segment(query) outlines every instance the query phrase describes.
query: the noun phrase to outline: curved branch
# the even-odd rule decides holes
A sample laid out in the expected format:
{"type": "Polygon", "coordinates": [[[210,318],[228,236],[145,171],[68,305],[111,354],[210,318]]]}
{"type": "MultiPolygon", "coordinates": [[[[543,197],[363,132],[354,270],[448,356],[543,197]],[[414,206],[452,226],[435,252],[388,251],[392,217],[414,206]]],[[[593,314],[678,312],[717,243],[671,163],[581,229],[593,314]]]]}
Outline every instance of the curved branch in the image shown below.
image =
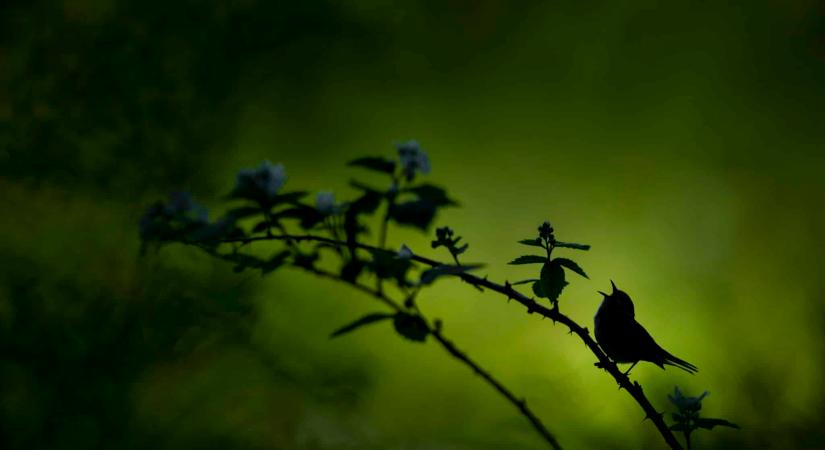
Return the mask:
{"type": "MultiPolygon", "coordinates": [[[[440,323],[436,323],[434,327],[427,323],[428,331],[449,354],[471,368],[476,374],[480,376],[519,410],[529,421],[533,427],[554,450],[561,450],[560,444],[539,419],[528,407],[525,399],[519,399],[501,383],[460,350],[442,334],[440,323]]],[[[349,285],[365,293],[374,297],[397,312],[403,310],[398,303],[394,301],[381,291],[353,281],[343,280],[335,274],[315,268],[302,267],[303,269],[312,273],[317,276],[344,282],[349,285]]],[[[423,318],[422,313],[417,313],[423,318]]]]}
{"type": "MultiPolygon", "coordinates": [[[[631,382],[630,378],[619,370],[615,363],[608,358],[590,335],[587,328],[581,326],[570,318],[560,312],[557,305],[549,308],[540,304],[533,299],[517,291],[507,282],[503,285],[488,280],[468,273],[461,273],[454,275],[469,283],[480,288],[486,288],[504,295],[509,300],[514,300],[524,306],[529,314],[536,313],[566,326],[570,331],[578,336],[598,359],[597,365],[605,370],[611,375],[621,388],[626,390],[645,412],[645,419],[650,419],[668,445],[675,450],[684,449],[664,421],[663,413],[657,411],[646,397],[640,384],[636,381],[631,382]]],[[[247,243],[256,241],[275,240],[311,241],[328,243],[335,245],[346,245],[343,242],[321,236],[311,235],[285,235],[263,236],[222,240],[226,243],[232,242],[247,243]]],[[[431,266],[440,266],[441,262],[414,254],[412,260],[431,266]]],[[[384,250],[373,246],[358,243],[357,247],[366,250],[384,250]]]]}

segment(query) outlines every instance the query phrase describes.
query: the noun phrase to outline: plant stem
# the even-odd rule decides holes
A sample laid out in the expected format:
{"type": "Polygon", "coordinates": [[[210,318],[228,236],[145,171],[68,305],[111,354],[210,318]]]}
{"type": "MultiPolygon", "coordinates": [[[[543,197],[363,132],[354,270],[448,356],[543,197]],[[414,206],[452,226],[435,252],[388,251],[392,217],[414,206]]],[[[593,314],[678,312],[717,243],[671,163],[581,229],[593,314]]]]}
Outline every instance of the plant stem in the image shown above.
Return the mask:
{"type": "Polygon", "coordinates": [[[435,329],[430,332],[436,340],[441,344],[443,348],[455,358],[461,361],[486,381],[512,404],[526,417],[537,432],[555,449],[561,448],[554,436],[549,432],[540,420],[527,406],[525,399],[519,399],[488,373],[472,360],[464,353],[455,347],[455,345],[444,337],[440,330],[435,329]]]}
{"type": "MultiPolygon", "coordinates": [[[[533,427],[554,450],[561,450],[561,446],[555,438],[526,404],[526,400],[518,398],[501,383],[494,378],[491,374],[482,368],[461,351],[441,333],[440,326],[432,327],[427,324],[429,332],[444,349],[452,356],[469,367],[518,409],[529,421],[533,427]]],[[[369,287],[354,281],[346,281],[341,279],[336,274],[315,268],[303,268],[316,275],[324,278],[342,281],[359,290],[374,297],[397,312],[403,311],[400,305],[379,290],[374,290],[369,287]]],[[[428,323],[426,319],[420,311],[415,307],[414,312],[428,323]]]]}
{"type": "MultiPolygon", "coordinates": [[[[597,364],[611,375],[620,387],[628,392],[645,412],[645,419],[650,419],[668,445],[674,450],[683,450],[682,446],[668,427],[664,421],[663,414],[657,411],[646,397],[641,386],[638,382],[631,382],[630,378],[619,370],[615,363],[608,358],[590,335],[587,328],[581,326],[556,308],[549,308],[536,302],[533,298],[528,297],[517,291],[507,282],[503,285],[488,280],[465,272],[454,275],[477,287],[486,288],[504,295],[508,300],[512,299],[526,308],[529,314],[536,313],[555,322],[560,322],[568,328],[570,333],[578,336],[598,360],[597,364]]],[[[270,237],[261,236],[223,240],[227,243],[234,242],[246,243],[255,241],[270,240],[316,241],[339,245],[345,243],[321,236],[309,235],[283,235],[270,237]]],[[[443,264],[441,262],[414,254],[411,259],[420,263],[435,267],[443,264]]],[[[359,248],[370,250],[378,250],[367,244],[355,244],[359,248]]]]}

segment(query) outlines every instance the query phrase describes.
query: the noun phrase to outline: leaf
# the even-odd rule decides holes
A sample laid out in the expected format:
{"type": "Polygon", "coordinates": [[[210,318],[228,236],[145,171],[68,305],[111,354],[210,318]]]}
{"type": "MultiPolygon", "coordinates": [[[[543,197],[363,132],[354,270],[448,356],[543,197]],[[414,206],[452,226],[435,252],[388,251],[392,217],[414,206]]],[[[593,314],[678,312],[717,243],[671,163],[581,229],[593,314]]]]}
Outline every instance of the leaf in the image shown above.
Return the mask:
{"type": "Polygon", "coordinates": [[[374,212],[378,208],[384,195],[381,192],[373,190],[366,190],[363,195],[350,204],[347,211],[353,211],[359,214],[369,214],[374,212]]]}
{"type": "Polygon", "coordinates": [[[344,228],[348,245],[350,250],[354,250],[357,242],[357,236],[365,229],[359,223],[358,216],[362,214],[369,214],[375,211],[381,203],[383,196],[380,192],[376,191],[368,190],[364,194],[349,205],[344,217],[344,228]]]}
{"type": "Polygon", "coordinates": [[[340,275],[341,279],[347,282],[355,282],[358,276],[365,267],[365,263],[358,259],[353,258],[346,263],[341,269],[340,275]]]}
{"type": "Polygon", "coordinates": [[[675,431],[685,431],[686,428],[684,423],[678,423],[671,426],[670,425],[670,430],[675,431]]]}
{"type": "Polygon", "coordinates": [[[542,290],[540,280],[537,280],[533,283],[532,288],[533,292],[537,297],[542,298],[547,298],[547,297],[542,290]]]}
{"type": "Polygon", "coordinates": [[[396,163],[393,161],[383,157],[362,157],[348,162],[348,166],[360,167],[375,171],[392,175],[395,171],[396,163]]]}
{"type": "Polygon", "coordinates": [[[315,263],[321,256],[316,252],[312,253],[296,253],[294,256],[294,265],[299,267],[311,269],[314,267],[315,263]]]}
{"type": "Polygon", "coordinates": [[[289,251],[284,250],[274,255],[268,260],[259,265],[263,276],[275,270],[279,267],[282,266],[290,254],[289,251]]]}
{"type": "Polygon", "coordinates": [[[304,229],[310,229],[324,220],[325,216],[314,208],[304,205],[300,205],[293,208],[285,209],[272,216],[276,219],[283,218],[292,218],[300,220],[300,226],[304,229]]]}
{"type": "Polygon", "coordinates": [[[563,289],[567,284],[562,266],[554,261],[550,261],[542,266],[540,283],[541,291],[550,301],[555,303],[563,289]]]}
{"type": "Polygon", "coordinates": [[[241,253],[230,253],[232,254],[216,255],[220,258],[232,262],[236,264],[233,270],[235,273],[239,273],[248,268],[262,268],[267,262],[263,260],[253,256],[241,253]]]}
{"type": "Polygon", "coordinates": [[[571,260],[566,258],[556,258],[552,261],[580,275],[585,278],[589,278],[583,270],[578,264],[571,260]]]}
{"type": "Polygon", "coordinates": [[[737,425],[724,419],[714,418],[695,418],[694,421],[695,425],[700,428],[708,429],[708,430],[712,429],[716,426],[723,426],[737,429],[741,428],[737,425]]]}
{"type": "Polygon", "coordinates": [[[422,230],[426,230],[432,222],[435,216],[437,207],[433,203],[423,200],[413,200],[393,205],[389,215],[394,221],[400,225],[408,225],[418,228],[422,230]]]}
{"type": "Polygon", "coordinates": [[[540,281],[537,279],[528,279],[524,280],[518,281],[514,283],[511,283],[511,286],[513,286],[535,282],[540,281]]]}
{"type": "Polygon", "coordinates": [[[338,329],[331,334],[330,338],[341,336],[363,326],[393,317],[393,314],[381,313],[373,313],[362,317],[355,321],[338,329]]]}
{"type": "Polygon", "coordinates": [[[399,312],[393,316],[393,325],[397,332],[404,337],[410,340],[418,342],[424,342],[429,332],[429,328],[424,320],[419,316],[409,314],[403,312],[399,312]]]}
{"type": "Polygon", "coordinates": [[[525,239],[517,242],[524,245],[533,246],[544,248],[544,245],[539,237],[534,239],[525,239]]]}
{"type": "Polygon", "coordinates": [[[368,262],[367,267],[380,279],[394,278],[401,286],[405,286],[409,285],[406,275],[412,264],[411,259],[406,259],[398,258],[396,252],[380,249],[369,249],[373,259],[368,262]]]}
{"type": "Polygon", "coordinates": [[[571,249],[584,250],[584,251],[588,250],[592,247],[591,246],[586,244],[570,243],[558,241],[554,241],[554,247],[571,248],[571,249]]]}
{"type": "Polygon", "coordinates": [[[547,262],[547,258],[542,256],[532,255],[524,255],[519,257],[508,263],[510,265],[536,264],[542,264],[547,262]]]}
{"type": "Polygon", "coordinates": [[[296,204],[296,202],[307,195],[308,193],[304,191],[297,191],[293,192],[275,195],[271,200],[271,205],[276,205],[282,203],[296,204]]]}
{"type": "Polygon", "coordinates": [[[458,204],[453,200],[448,198],[446,192],[443,188],[430,184],[420,184],[420,185],[403,190],[406,192],[414,193],[419,199],[427,201],[436,206],[457,206],[458,204]]]}
{"type": "Polygon", "coordinates": [[[424,271],[421,276],[419,282],[420,285],[427,285],[433,283],[438,278],[445,275],[456,275],[483,267],[482,263],[473,265],[441,265],[424,271]]]}
{"type": "Polygon", "coordinates": [[[264,212],[258,207],[240,207],[238,208],[234,208],[228,211],[224,216],[231,217],[235,220],[239,220],[261,214],[264,212]]]}
{"type": "Polygon", "coordinates": [[[217,244],[221,239],[230,238],[237,236],[243,236],[243,232],[235,224],[233,218],[223,218],[215,222],[204,225],[194,224],[181,231],[185,232],[183,237],[187,240],[197,242],[203,244],[217,244]]]}

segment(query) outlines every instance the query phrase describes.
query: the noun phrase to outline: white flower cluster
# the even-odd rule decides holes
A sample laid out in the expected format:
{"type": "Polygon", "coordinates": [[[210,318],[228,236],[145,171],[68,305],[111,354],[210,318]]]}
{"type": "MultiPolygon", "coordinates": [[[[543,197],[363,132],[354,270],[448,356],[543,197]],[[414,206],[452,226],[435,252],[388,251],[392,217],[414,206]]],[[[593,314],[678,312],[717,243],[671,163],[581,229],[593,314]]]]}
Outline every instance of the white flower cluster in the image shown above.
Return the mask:
{"type": "Polygon", "coordinates": [[[325,215],[329,215],[338,213],[340,209],[340,205],[337,204],[333,193],[326,191],[321,191],[316,196],[316,209],[321,213],[325,215]]]}
{"type": "Polygon", "coordinates": [[[243,169],[239,171],[236,177],[236,184],[234,192],[243,197],[255,197],[267,199],[272,199],[278,192],[285,183],[287,178],[284,166],[281,164],[272,165],[269,161],[265,160],[257,168],[243,169]]]}
{"type": "Polygon", "coordinates": [[[412,180],[416,173],[429,174],[431,169],[429,157],[420,147],[419,143],[415,140],[411,140],[406,142],[401,143],[396,146],[399,154],[399,160],[403,171],[408,180],[412,180]]]}

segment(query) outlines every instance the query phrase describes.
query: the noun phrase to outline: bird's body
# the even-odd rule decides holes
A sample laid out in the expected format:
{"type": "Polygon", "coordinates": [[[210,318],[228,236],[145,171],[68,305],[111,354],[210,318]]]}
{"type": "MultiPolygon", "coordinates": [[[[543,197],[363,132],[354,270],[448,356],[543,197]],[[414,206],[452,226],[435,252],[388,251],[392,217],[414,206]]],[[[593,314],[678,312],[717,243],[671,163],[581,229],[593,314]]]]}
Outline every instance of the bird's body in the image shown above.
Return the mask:
{"type": "Polygon", "coordinates": [[[634,365],[640,361],[649,361],[664,369],[665,364],[678,367],[691,373],[695,373],[698,369],[693,365],[672,355],[659,346],[642,325],[635,320],[635,313],[632,301],[626,293],[617,289],[613,283],[613,292],[609,295],[602,293],[604,299],[597,312],[594,320],[596,340],[607,356],[617,363],[630,363],[634,365]]]}

